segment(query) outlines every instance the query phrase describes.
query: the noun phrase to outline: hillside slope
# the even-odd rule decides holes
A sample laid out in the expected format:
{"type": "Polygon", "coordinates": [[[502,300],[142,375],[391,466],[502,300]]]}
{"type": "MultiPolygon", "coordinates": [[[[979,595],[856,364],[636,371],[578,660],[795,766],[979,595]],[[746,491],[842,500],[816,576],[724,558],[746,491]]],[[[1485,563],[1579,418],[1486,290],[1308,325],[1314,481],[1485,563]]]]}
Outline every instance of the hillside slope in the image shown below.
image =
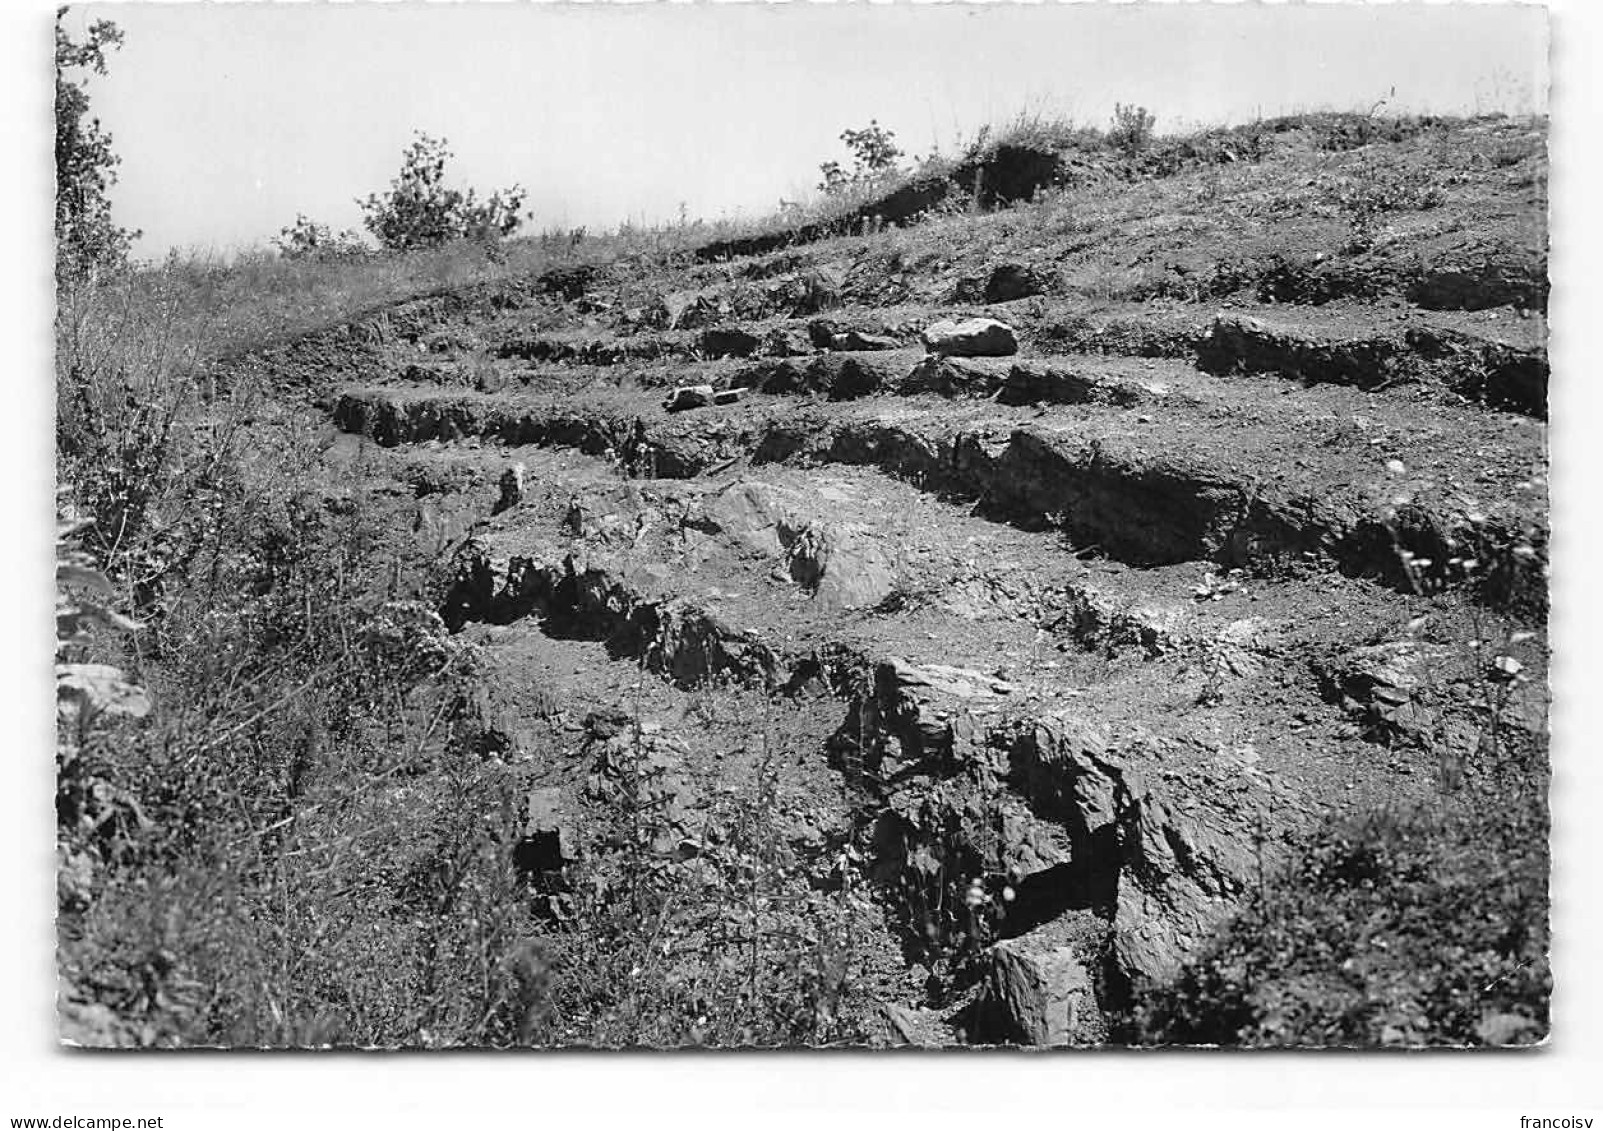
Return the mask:
{"type": "Polygon", "coordinates": [[[1312,1044],[1530,1043],[1546,1035],[1546,126],[1497,118],[1330,143],[1329,128],[1286,128],[1159,168],[1078,166],[1014,200],[943,190],[922,214],[730,244],[664,260],[592,264],[390,307],[229,364],[236,381],[259,376],[339,429],[324,458],[332,499],[359,478],[399,500],[393,539],[447,579],[422,597],[486,657],[476,711],[530,798],[520,868],[545,892],[617,821],[618,791],[597,787],[619,726],[675,785],[657,848],[674,869],[717,855],[719,796],[763,774],[789,865],[813,892],[862,891],[883,952],[861,975],[876,1040],[917,1044],[1189,1041],[1312,1044]],[[937,326],[974,318],[1007,327],[943,346],[937,326]]]}

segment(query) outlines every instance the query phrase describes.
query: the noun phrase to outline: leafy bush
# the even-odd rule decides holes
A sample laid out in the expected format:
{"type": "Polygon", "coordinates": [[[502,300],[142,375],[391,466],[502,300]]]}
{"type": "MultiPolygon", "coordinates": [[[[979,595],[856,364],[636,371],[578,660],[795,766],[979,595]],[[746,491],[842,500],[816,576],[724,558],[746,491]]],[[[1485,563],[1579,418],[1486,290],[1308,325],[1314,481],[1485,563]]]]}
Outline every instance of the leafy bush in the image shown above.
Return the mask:
{"type": "Polygon", "coordinates": [[[298,213],[295,222],[281,230],[278,237],[273,242],[280,255],[288,259],[310,259],[320,261],[359,258],[368,250],[358,234],[348,229],[335,235],[327,225],[316,222],[298,213]]]}
{"type": "Polygon", "coordinates": [[[435,247],[454,240],[468,238],[490,243],[514,234],[523,222],[522,208],[527,192],[519,185],[494,192],[481,202],[472,188],[465,193],[445,186],[445,166],[452,155],[445,141],[420,132],[403,154],[402,169],[386,194],[373,194],[358,202],[364,211],[364,224],[385,249],[395,251],[435,247]]]}

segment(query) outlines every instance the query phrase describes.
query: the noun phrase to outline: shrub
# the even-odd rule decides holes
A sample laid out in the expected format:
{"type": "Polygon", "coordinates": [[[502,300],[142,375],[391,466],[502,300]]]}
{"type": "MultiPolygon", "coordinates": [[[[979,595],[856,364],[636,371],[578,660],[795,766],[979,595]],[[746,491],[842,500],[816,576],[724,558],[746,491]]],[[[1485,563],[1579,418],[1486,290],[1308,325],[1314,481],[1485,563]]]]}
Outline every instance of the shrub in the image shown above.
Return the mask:
{"type": "Polygon", "coordinates": [[[1092,151],[1101,148],[1105,137],[1093,127],[1080,126],[1066,116],[1042,110],[1023,110],[1007,122],[982,126],[972,141],[964,147],[962,161],[986,160],[1002,148],[1027,149],[1051,153],[1066,153],[1077,150],[1092,151]]]}
{"type": "Polygon", "coordinates": [[[866,1003],[859,993],[873,911],[864,892],[847,887],[833,894],[816,890],[777,826],[783,808],[771,759],[765,757],[749,787],[712,800],[694,844],[680,843],[667,816],[672,794],[659,786],[661,770],[644,744],[637,724],[607,778],[613,802],[585,860],[568,876],[567,914],[531,939],[544,992],[519,1023],[526,1043],[607,1047],[708,1045],[773,1047],[861,1042],[866,1003]]]}
{"type": "Polygon", "coordinates": [[[1512,776],[1478,775],[1465,792],[1420,807],[1387,809],[1328,826],[1309,844],[1288,874],[1272,880],[1211,950],[1174,984],[1145,996],[1132,1013],[1125,1038],[1138,1042],[1268,1046],[1529,1044],[1547,1033],[1551,979],[1548,967],[1547,880],[1548,866],[1545,782],[1525,780],[1524,771],[1512,776]]]}
{"type": "Polygon", "coordinates": [[[521,211],[527,193],[519,184],[493,193],[481,202],[473,188],[464,193],[445,186],[445,166],[452,155],[445,141],[420,132],[403,154],[402,169],[386,194],[373,194],[358,202],[364,211],[364,224],[384,249],[395,251],[434,247],[466,237],[490,244],[515,233],[524,221],[521,211]]]}
{"type": "MultiPolygon", "coordinates": [[[[58,960],[63,977],[63,1033],[91,1045],[254,1045],[781,1044],[851,1040],[863,899],[813,890],[775,824],[773,774],[760,775],[754,791],[713,801],[706,824],[721,831],[690,859],[656,850],[660,821],[639,768],[626,760],[595,822],[598,840],[574,870],[569,920],[542,919],[540,895],[513,866],[527,766],[510,764],[476,705],[479,653],[440,624],[435,559],[406,536],[410,499],[370,488],[365,466],[332,483],[320,460],[325,425],[302,407],[285,407],[243,384],[227,396],[202,396],[216,339],[192,328],[191,302],[210,307],[232,295],[226,281],[179,263],[74,290],[58,325],[63,530],[58,548],[58,960]]],[[[526,750],[537,764],[567,759],[573,750],[526,750]]]]}
{"type": "Polygon", "coordinates": [[[1322,202],[1347,220],[1350,230],[1349,250],[1361,251],[1374,245],[1379,236],[1382,217],[1391,213],[1432,209],[1443,202],[1446,194],[1429,168],[1381,164],[1374,161],[1361,161],[1353,174],[1322,177],[1317,186],[1322,202]]]}
{"type": "Polygon", "coordinates": [[[295,222],[281,230],[278,237],[273,242],[280,255],[288,259],[310,259],[319,261],[358,258],[365,254],[367,249],[356,232],[348,229],[335,235],[327,225],[315,222],[301,214],[297,214],[295,222]]]}
{"type": "Polygon", "coordinates": [[[1106,135],[1107,142],[1126,157],[1133,159],[1149,146],[1153,136],[1154,116],[1143,107],[1118,103],[1115,108],[1112,124],[1106,135]]]}

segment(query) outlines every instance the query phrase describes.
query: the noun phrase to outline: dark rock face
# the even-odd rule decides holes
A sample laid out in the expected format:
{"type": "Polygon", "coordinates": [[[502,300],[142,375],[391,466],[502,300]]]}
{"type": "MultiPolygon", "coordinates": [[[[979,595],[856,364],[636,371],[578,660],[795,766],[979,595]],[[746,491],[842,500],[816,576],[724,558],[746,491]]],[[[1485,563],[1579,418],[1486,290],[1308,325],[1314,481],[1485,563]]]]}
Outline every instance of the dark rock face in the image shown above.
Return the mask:
{"type": "Polygon", "coordinates": [[[1024,361],[1010,365],[1003,385],[997,392],[998,402],[1008,404],[1029,404],[1048,403],[1069,404],[1102,403],[1130,405],[1140,402],[1146,395],[1140,385],[1130,381],[1110,382],[1087,374],[1070,365],[1030,361],[1024,361]]]}
{"type": "Polygon", "coordinates": [[[987,303],[1003,303],[1046,293],[1050,288],[1048,279],[1031,267],[1015,263],[1004,263],[992,270],[983,287],[982,298],[987,303]]]}
{"type": "Polygon", "coordinates": [[[1420,264],[1404,272],[1404,297],[1423,308],[1441,310],[1482,310],[1507,305],[1527,310],[1546,311],[1550,287],[1544,255],[1535,250],[1501,243],[1476,241],[1428,264],[1420,264]]]}
{"type": "MultiPolygon", "coordinates": [[[[743,454],[758,463],[812,459],[872,466],[956,495],[983,500],[984,512],[1032,530],[1054,525],[1130,564],[1158,565],[1197,559],[1238,567],[1266,558],[1311,554],[1327,558],[1344,571],[1411,591],[1419,581],[1400,565],[1400,550],[1432,563],[1429,582],[1448,581],[1447,562],[1457,552],[1498,564],[1478,586],[1476,598],[1494,606],[1538,607],[1546,592],[1542,538],[1510,524],[1399,506],[1393,516],[1355,508],[1336,497],[1314,498],[1287,489],[1247,492],[1242,470],[1205,456],[1153,452],[1130,436],[1086,437],[1076,432],[1025,425],[1000,434],[935,431],[874,418],[821,425],[806,414],[702,424],[654,423],[570,407],[559,411],[494,402],[473,396],[415,397],[381,389],[342,393],[333,411],[340,429],[367,435],[382,445],[483,436],[511,444],[538,443],[618,456],[632,476],[681,479],[743,454]]],[[[816,392],[838,401],[905,386],[913,360],[905,350],[765,361],[733,376],[734,386],[769,393],[816,392]]],[[[1006,380],[983,360],[950,359],[918,372],[965,384],[1006,380]]],[[[710,404],[717,393],[708,385],[697,394],[710,404]]]]}
{"type": "Polygon", "coordinates": [[[717,262],[736,257],[764,255],[787,247],[815,242],[835,236],[876,230],[887,225],[900,226],[919,217],[948,197],[955,183],[940,175],[919,177],[879,198],[837,219],[802,225],[788,230],[713,242],[697,249],[695,255],[698,262],[717,262]]]}
{"type": "Polygon", "coordinates": [[[850,326],[831,319],[816,319],[809,323],[807,331],[812,346],[819,350],[846,352],[865,352],[900,349],[903,343],[894,336],[865,328],[850,326]]]}
{"type": "Polygon", "coordinates": [[[793,329],[776,329],[769,332],[762,341],[761,356],[772,358],[783,358],[805,356],[813,352],[814,346],[801,331],[793,329]]]}
{"type": "Polygon", "coordinates": [[[938,354],[931,354],[921,361],[906,378],[900,389],[905,393],[933,392],[946,396],[991,396],[1006,382],[1009,364],[992,358],[979,358],[949,357],[938,354]]]}
{"type": "Polygon", "coordinates": [[[696,354],[696,341],[683,334],[642,335],[624,339],[603,337],[589,338],[547,338],[536,335],[511,337],[499,342],[493,353],[499,358],[551,363],[576,363],[585,365],[608,366],[635,360],[655,360],[669,358],[692,360],[696,354]]]}
{"type": "Polygon", "coordinates": [[[1062,155],[1031,146],[1001,145],[961,166],[952,175],[953,182],[968,196],[987,209],[1033,199],[1037,192],[1054,184],[1063,173],[1064,161],[1062,155]]]}
{"type": "Polygon", "coordinates": [[[893,566],[867,532],[842,525],[808,523],[797,528],[782,526],[782,539],[789,539],[790,573],[798,583],[811,592],[821,607],[828,609],[861,609],[877,607],[894,589],[897,582],[893,566]]]}
{"type": "Polygon", "coordinates": [[[1189,804],[1179,808],[1167,790],[1160,791],[1128,756],[1106,751],[1095,731],[1085,726],[1039,723],[1013,745],[1013,774],[1030,795],[1064,816],[1087,878],[1115,876],[1112,954],[1114,969],[1129,983],[1167,979],[1226,915],[1258,867],[1249,828],[1215,810],[1189,804]]]}
{"type": "Polygon", "coordinates": [[[745,358],[756,353],[761,343],[758,337],[737,327],[724,326],[705,330],[699,337],[699,348],[702,355],[709,359],[732,357],[745,358]]]}
{"type": "Polygon", "coordinates": [[[598,268],[592,265],[580,265],[573,267],[554,269],[544,273],[539,277],[537,285],[542,292],[569,302],[578,301],[599,276],[598,268]]]}
{"type": "Polygon", "coordinates": [[[826,350],[832,348],[832,343],[837,334],[841,332],[843,326],[831,319],[814,319],[807,325],[807,334],[811,344],[815,349],[826,350]]]}
{"type": "Polygon", "coordinates": [[[878,329],[871,329],[865,326],[853,326],[831,319],[814,319],[807,327],[808,338],[815,349],[828,351],[863,352],[900,349],[903,344],[897,337],[878,329]]]}
{"type": "Polygon", "coordinates": [[[1213,374],[1274,372],[1313,383],[1333,383],[1369,389],[1391,380],[1404,379],[1412,375],[1403,371],[1410,355],[1401,341],[1378,338],[1343,341],[1325,341],[1272,327],[1260,319],[1223,315],[1217,317],[1198,351],[1198,366],[1213,374]]]}
{"type": "Polygon", "coordinates": [[[1434,370],[1449,387],[1465,397],[1484,403],[1489,407],[1507,409],[1546,419],[1550,365],[1545,350],[1529,350],[1441,330],[1411,329],[1406,334],[1407,345],[1434,370]]]}
{"type": "Polygon", "coordinates": [[[760,362],[735,374],[731,380],[735,386],[773,394],[820,393],[832,400],[846,400],[897,389],[909,367],[912,355],[905,352],[871,351],[862,353],[829,353],[802,358],[786,358],[760,362]]]}
{"type": "Polygon", "coordinates": [[[1222,260],[1200,276],[1187,279],[1184,286],[1160,285],[1150,293],[1189,298],[1224,297],[1246,289],[1260,302],[1320,305],[1350,299],[1371,299],[1395,293],[1421,309],[1478,311],[1506,305],[1529,311],[1546,311],[1550,286],[1543,252],[1501,241],[1485,242],[1472,238],[1459,246],[1438,250],[1427,259],[1407,250],[1400,254],[1377,249],[1352,257],[1274,253],[1265,256],[1222,260]]]}

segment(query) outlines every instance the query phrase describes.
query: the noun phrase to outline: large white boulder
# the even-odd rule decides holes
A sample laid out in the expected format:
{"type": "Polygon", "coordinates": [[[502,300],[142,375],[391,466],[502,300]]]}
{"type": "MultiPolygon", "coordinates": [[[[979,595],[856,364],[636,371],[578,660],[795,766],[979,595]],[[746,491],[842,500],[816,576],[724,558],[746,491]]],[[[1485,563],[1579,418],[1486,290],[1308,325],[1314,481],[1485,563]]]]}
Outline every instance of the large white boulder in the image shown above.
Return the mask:
{"type": "Polygon", "coordinates": [[[945,356],[1009,356],[1017,353],[1018,345],[1014,330],[1005,323],[990,318],[974,318],[961,321],[944,320],[933,324],[922,332],[921,339],[930,351],[945,356]]]}

